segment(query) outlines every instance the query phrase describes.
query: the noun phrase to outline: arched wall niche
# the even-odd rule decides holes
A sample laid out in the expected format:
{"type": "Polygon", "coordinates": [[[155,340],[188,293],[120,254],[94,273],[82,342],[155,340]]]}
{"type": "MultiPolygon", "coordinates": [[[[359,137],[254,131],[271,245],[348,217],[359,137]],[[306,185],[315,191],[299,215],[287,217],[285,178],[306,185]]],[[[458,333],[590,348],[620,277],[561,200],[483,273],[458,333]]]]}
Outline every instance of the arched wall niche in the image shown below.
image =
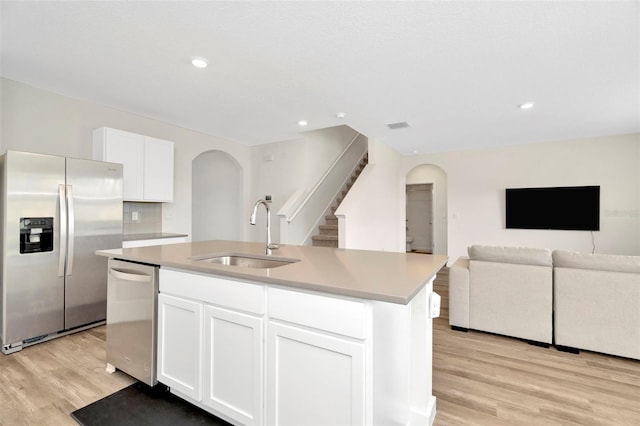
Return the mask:
{"type": "Polygon", "coordinates": [[[215,240],[242,240],[242,192],[243,188],[242,175],[242,168],[236,159],[225,152],[217,150],[211,150],[199,154],[192,162],[192,241],[215,240]]]}

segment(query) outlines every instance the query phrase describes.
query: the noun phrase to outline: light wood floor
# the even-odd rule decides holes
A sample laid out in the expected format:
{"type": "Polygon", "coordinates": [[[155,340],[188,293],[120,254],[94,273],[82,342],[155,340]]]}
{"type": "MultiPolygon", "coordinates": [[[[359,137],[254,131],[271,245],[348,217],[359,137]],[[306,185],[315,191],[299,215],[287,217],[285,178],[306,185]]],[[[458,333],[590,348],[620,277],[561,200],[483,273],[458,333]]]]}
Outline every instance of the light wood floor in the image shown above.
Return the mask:
{"type": "Polygon", "coordinates": [[[0,425],[78,425],[70,416],[71,412],[125,387],[135,381],[120,371],[113,374],[106,373],[105,349],[106,327],[102,326],[32,346],[10,355],[0,354],[0,425]]]}
{"type": "MultiPolygon", "coordinates": [[[[448,324],[448,309],[442,309],[440,318],[434,320],[433,390],[437,400],[436,425],[609,425],[613,426],[640,425],[640,361],[581,351],[579,355],[556,351],[555,347],[545,348],[533,346],[516,339],[471,331],[467,333],[452,331],[448,324]]],[[[448,270],[443,270],[434,283],[434,290],[443,296],[443,306],[448,307],[448,270]]]]}
{"type": "MultiPolygon", "coordinates": [[[[434,287],[443,297],[441,315],[434,323],[433,390],[437,398],[437,413],[435,425],[602,425],[623,426],[640,425],[640,362],[599,354],[585,352],[575,355],[529,345],[519,340],[477,332],[464,333],[451,331],[448,324],[448,271],[444,270],[437,278],[434,287]]],[[[11,355],[0,355],[0,425],[76,425],[69,415],[73,411],[129,385],[133,380],[119,371],[112,375],[105,372],[105,326],[30,347],[11,355]]]]}

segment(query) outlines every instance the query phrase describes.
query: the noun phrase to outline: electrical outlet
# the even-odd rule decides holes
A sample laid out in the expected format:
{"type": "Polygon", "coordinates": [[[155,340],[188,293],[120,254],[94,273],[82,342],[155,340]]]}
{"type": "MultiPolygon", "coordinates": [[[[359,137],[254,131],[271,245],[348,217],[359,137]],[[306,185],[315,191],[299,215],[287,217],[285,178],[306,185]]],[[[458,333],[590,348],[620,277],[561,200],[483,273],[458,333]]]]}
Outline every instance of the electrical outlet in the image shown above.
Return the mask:
{"type": "Polygon", "coordinates": [[[132,221],[139,221],[139,212],[135,211],[134,211],[132,212],[131,213],[131,217],[132,221]]]}
{"type": "Polygon", "coordinates": [[[437,293],[436,292],[432,292],[430,296],[429,303],[430,317],[433,318],[438,318],[440,315],[441,296],[437,293]]]}

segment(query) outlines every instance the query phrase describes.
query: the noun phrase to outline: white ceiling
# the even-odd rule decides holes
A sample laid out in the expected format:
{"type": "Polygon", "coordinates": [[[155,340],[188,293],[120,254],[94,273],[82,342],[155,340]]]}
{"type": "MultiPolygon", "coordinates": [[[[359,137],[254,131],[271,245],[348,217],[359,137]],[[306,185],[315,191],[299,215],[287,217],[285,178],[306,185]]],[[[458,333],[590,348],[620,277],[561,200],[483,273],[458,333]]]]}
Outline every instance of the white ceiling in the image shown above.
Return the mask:
{"type": "Polygon", "coordinates": [[[393,147],[403,154],[443,151],[640,132],[640,1],[436,1],[242,2],[128,1],[19,2],[1,1],[1,76],[75,98],[86,99],[248,145],[298,138],[301,131],[346,124],[393,147]],[[191,56],[207,57],[210,66],[202,71],[190,65],[191,56]],[[410,127],[391,131],[386,124],[407,121],[410,127]],[[533,110],[523,111],[516,106],[529,100],[537,103],[533,110]],[[300,119],[309,120],[306,129],[297,126],[300,119]],[[347,113],[344,119],[335,118],[338,112],[347,113]]]}

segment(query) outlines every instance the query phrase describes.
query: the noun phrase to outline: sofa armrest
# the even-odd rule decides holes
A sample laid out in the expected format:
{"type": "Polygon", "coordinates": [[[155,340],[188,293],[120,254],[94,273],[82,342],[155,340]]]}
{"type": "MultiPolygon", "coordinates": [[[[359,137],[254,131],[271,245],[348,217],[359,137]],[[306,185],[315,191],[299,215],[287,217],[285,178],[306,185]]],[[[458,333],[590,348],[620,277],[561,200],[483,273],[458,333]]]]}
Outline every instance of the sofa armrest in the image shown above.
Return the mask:
{"type": "Polygon", "coordinates": [[[451,267],[449,271],[449,325],[469,329],[469,257],[460,257],[451,267]]]}

